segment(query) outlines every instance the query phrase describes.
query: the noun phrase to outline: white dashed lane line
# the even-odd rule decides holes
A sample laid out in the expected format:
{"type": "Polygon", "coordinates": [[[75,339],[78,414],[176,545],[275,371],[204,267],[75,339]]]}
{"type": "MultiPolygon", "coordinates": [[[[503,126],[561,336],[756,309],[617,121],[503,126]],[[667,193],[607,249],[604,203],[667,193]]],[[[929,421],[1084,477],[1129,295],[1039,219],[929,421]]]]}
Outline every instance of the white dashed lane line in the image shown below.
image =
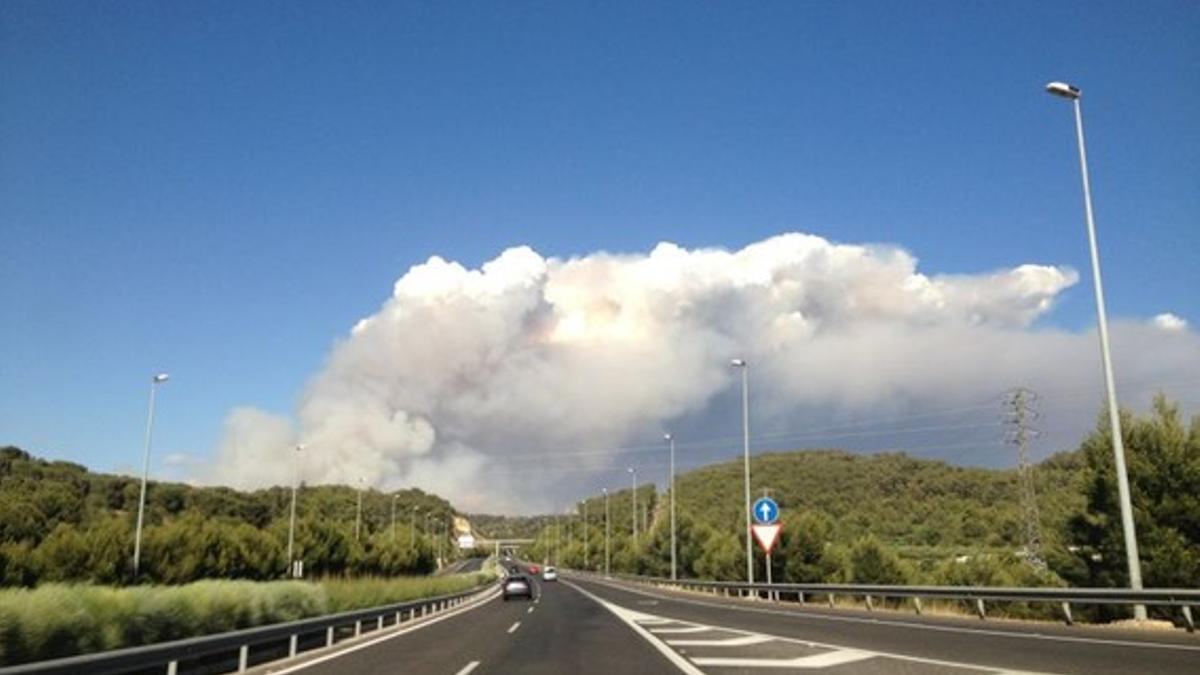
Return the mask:
{"type": "Polygon", "coordinates": [[[480,665],[480,661],[472,661],[454,675],[467,675],[473,671],[480,665]]]}
{"type": "Polygon", "coordinates": [[[519,627],[521,623],[521,622],[518,621],[513,624],[507,631],[507,633],[511,634],[515,632],[519,627]]]}

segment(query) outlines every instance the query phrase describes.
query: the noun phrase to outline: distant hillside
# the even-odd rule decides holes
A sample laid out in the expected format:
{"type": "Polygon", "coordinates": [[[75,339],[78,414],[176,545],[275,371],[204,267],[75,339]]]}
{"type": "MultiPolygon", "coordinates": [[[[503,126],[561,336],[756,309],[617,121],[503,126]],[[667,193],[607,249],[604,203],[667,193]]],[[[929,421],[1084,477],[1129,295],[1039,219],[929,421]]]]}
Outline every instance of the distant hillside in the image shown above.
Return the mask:
{"type": "MultiPolygon", "coordinates": [[[[81,579],[113,583],[129,581],[140,480],[131,477],[96,473],[74,463],[37,459],[19,448],[0,447],[0,585],[30,585],[39,581],[81,579]]],[[[145,579],[173,583],[208,577],[277,578],[287,569],[286,548],[291,489],[284,486],[246,492],[223,487],[196,487],[178,483],[148,482],[142,563],[145,579]]],[[[413,489],[388,494],[368,489],[363,495],[361,540],[354,539],[358,492],[347,486],[301,486],[297,501],[296,554],[310,574],[320,574],[425,572],[433,568],[440,534],[455,511],[445,499],[413,489]],[[393,505],[396,513],[396,536],[392,537],[391,520],[393,505]]],[[[453,549],[443,540],[443,554],[453,549]]]]}
{"type": "MultiPolygon", "coordinates": [[[[807,512],[821,513],[832,521],[834,538],[847,541],[870,534],[896,547],[1018,547],[1023,544],[1022,515],[1016,469],[1002,470],[953,466],[941,461],[919,459],[900,453],[864,455],[835,450],[809,450],[752,456],[752,500],[768,492],[780,505],[784,524],[807,512]]],[[[734,525],[743,519],[743,466],[740,460],[695,469],[677,477],[678,507],[701,522],[734,525]]],[[[1043,534],[1054,539],[1069,517],[1084,507],[1082,492],[1071,487],[1079,480],[1080,453],[1057,454],[1034,468],[1043,534]]]]}
{"type": "MultiPolygon", "coordinates": [[[[777,580],[888,583],[913,581],[1012,584],[1062,583],[1052,575],[1043,578],[1017,561],[1026,544],[1016,469],[965,468],[897,453],[867,455],[835,450],[806,450],[763,454],[751,458],[752,498],[768,493],[781,505],[783,532],[775,560],[777,580]],[[952,566],[962,555],[977,561],[964,578],[954,576],[966,569],[952,566]]],[[[677,476],[680,571],[686,576],[706,578],[739,578],[744,575],[743,464],[737,459],[688,471],[677,476]]],[[[638,487],[638,540],[633,542],[632,494],[629,489],[610,493],[611,533],[610,547],[613,569],[652,574],[669,573],[669,497],[648,483],[638,487]]],[[[1064,551],[1068,520],[1085,510],[1082,453],[1072,452],[1053,456],[1034,468],[1044,548],[1048,554],[1064,551]]],[[[559,537],[550,525],[543,526],[528,555],[573,566],[584,565],[582,507],[559,537]]],[[[595,568],[602,561],[604,497],[588,497],[587,566],[595,568]]]]}
{"type": "Polygon", "coordinates": [[[532,538],[545,527],[549,526],[553,521],[554,516],[543,515],[533,516],[507,516],[491,514],[469,514],[468,517],[476,534],[492,539],[508,539],[512,538],[521,539],[532,538]]]}
{"type": "MultiPolygon", "coordinates": [[[[762,454],[751,458],[752,498],[767,492],[780,503],[783,528],[772,562],[774,579],[802,582],[929,583],[980,585],[1072,585],[1115,588],[1129,584],[1108,421],[1103,417],[1075,451],[1057,454],[1033,467],[1045,568],[1029,564],[1017,471],[960,467],[896,453],[866,455],[834,450],[812,450],[762,454]]],[[[1146,416],[1122,412],[1122,424],[1143,577],[1148,587],[1188,588],[1200,585],[1200,415],[1186,420],[1177,407],[1159,394],[1146,416]]],[[[679,573],[689,578],[739,579],[745,576],[743,464],[735,460],[688,471],[677,477],[679,573]]],[[[610,493],[611,557],[613,570],[658,575],[669,573],[670,537],[667,498],[649,484],[638,487],[638,537],[633,538],[633,496],[629,490],[610,493]]],[[[587,500],[586,545],[581,508],[560,534],[553,528],[543,528],[527,555],[594,569],[603,564],[604,498],[595,494],[587,500]]],[[[763,559],[756,554],[756,563],[762,575],[763,559]]]]}

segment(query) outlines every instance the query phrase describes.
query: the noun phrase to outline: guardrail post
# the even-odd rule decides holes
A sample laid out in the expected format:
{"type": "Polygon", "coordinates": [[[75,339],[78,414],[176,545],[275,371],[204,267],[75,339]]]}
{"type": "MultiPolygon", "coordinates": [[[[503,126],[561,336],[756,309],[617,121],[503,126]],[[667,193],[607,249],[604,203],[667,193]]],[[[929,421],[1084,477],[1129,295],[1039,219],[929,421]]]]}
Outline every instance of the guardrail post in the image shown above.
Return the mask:
{"type": "Polygon", "coordinates": [[[395,613],[395,625],[399,625],[401,623],[402,619],[402,611],[398,610],[395,613]]]}
{"type": "Polygon", "coordinates": [[[986,620],[986,615],[984,601],[982,598],[976,598],[976,604],[977,614],[981,620],[986,620]]]}
{"type": "Polygon", "coordinates": [[[803,591],[799,591],[801,592],[798,592],[798,603],[802,605],[805,604],[805,595],[803,591]]]}
{"type": "Polygon", "coordinates": [[[326,628],[326,647],[334,645],[334,628],[331,626],[326,628]]]}
{"type": "Polygon", "coordinates": [[[1070,603],[1065,601],[1061,603],[1061,607],[1064,617],[1064,619],[1067,625],[1074,625],[1074,623],[1070,605],[1070,603]]]}
{"type": "Polygon", "coordinates": [[[913,597],[915,611],[918,615],[922,614],[922,610],[921,599],[918,595],[913,597]]]}
{"type": "Polygon", "coordinates": [[[238,672],[245,672],[248,664],[248,655],[249,645],[242,645],[239,649],[238,668],[238,672]]]}
{"type": "Polygon", "coordinates": [[[835,598],[834,594],[831,593],[827,595],[828,600],[828,605],[831,609],[835,607],[835,598]]]}
{"type": "Polygon", "coordinates": [[[167,675],[177,675],[178,662],[174,660],[167,663],[167,675]]]}
{"type": "Polygon", "coordinates": [[[360,620],[356,620],[355,625],[354,635],[357,637],[361,635],[362,621],[360,620]]]}
{"type": "Polygon", "coordinates": [[[871,595],[865,595],[866,604],[868,611],[873,611],[874,607],[872,597],[871,595]]]}
{"type": "Polygon", "coordinates": [[[297,655],[298,649],[298,635],[294,634],[289,637],[289,658],[293,658],[297,655]]]}
{"type": "Polygon", "coordinates": [[[1195,632],[1195,625],[1190,606],[1186,605],[1182,605],[1181,608],[1187,630],[1190,633],[1195,632]]]}
{"type": "Polygon", "coordinates": [[[382,630],[383,626],[384,619],[384,615],[380,614],[377,618],[377,630],[382,630]]]}

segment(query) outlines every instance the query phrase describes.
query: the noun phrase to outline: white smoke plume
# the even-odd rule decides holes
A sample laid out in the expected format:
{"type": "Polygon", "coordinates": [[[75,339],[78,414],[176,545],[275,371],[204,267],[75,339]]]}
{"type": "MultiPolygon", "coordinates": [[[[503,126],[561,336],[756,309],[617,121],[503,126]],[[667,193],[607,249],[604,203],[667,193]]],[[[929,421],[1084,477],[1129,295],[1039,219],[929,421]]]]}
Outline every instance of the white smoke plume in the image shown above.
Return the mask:
{"type": "MultiPolygon", "coordinates": [[[[308,483],[356,483],[360,477],[383,490],[414,485],[440,493],[465,510],[531,511],[548,508],[597,485],[585,477],[625,466],[607,452],[582,452],[650,438],[679,422],[703,428],[719,399],[741,391],[727,364],[732,356],[749,360],[756,426],[780,428],[819,409],[823,417],[847,418],[880,411],[962,404],[1020,384],[1087,389],[1099,381],[1095,335],[1037,327],[1037,320],[1052,310],[1056,298],[1079,280],[1074,269],[1030,264],[979,275],[929,276],[918,271],[916,258],[898,247],[837,244],[816,236],[790,232],[732,251],[660,244],[647,255],[596,254],[564,260],[543,257],[527,247],[512,248],[475,270],[436,256],[404,273],[379,311],[355,325],[308,387],[293,421],[243,407],[231,413],[210,481],[244,487],[291,483],[295,443],[304,443],[303,474],[308,483]]],[[[1138,381],[1188,376],[1200,381],[1200,338],[1183,324],[1162,331],[1159,321],[1115,324],[1114,339],[1122,375],[1138,381]]],[[[1072,412],[1085,429],[1094,418],[1098,400],[1090,389],[1072,412]]],[[[728,435],[741,430],[722,407],[721,422],[706,425],[728,435]]]]}

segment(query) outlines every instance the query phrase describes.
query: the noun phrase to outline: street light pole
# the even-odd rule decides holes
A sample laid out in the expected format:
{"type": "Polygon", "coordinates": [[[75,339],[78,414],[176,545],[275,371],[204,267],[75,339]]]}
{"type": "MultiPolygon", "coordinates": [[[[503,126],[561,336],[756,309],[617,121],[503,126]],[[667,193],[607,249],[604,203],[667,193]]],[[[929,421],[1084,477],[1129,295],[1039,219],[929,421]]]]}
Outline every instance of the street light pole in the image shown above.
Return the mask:
{"type": "Polygon", "coordinates": [[[360,477],[359,480],[359,484],[357,504],[355,530],[355,537],[356,541],[360,540],[361,526],[363,491],[364,478],[360,477]]]}
{"type": "Polygon", "coordinates": [[[605,572],[607,578],[610,574],[610,519],[609,492],[607,488],[603,488],[605,504],[605,572]]]}
{"type": "Polygon", "coordinates": [[[583,522],[582,526],[583,534],[583,558],[584,564],[583,566],[585,570],[589,568],[589,554],[588,525],[587,501],[586,499],[581,502],[583,513],[583,522]]]}
{"type": "Polygon", "coordinates": [[[415,543],[416,527],[415,529],[416,515],[420,511],[420,506],[413,506],[411,518],[410,535],[410,548],[415,549],[415,543]]]}
{"type": "Polygon", "coordinates": [[[296,455],[295,468],[295,475],[292,487],[289,523],[288,546],[287,550],[288,570],[288,576],[293,576],[294,560],[294,540],[296,507],[298,484],[300,480],[300,463],[301,453],[304,447],[304,444],[298,444],[295,448],[296,455]]]}
{"type": "MultiPolygon", "coordinates": [[[[1073,101],[1088,235],[1101,350],[1120,504],[1121,517],[1131,589],[1142,590],[1142,583],[1139,555],[1131,503],[1131,495],[1126,466],[1122,432],[1111,358],[1105,306],[1086,155],[1079,88],[1060,82],[1050,82],[1045,89],[1050,93],[1073,101]]],[[[1145,605],[1135,605],[1135,618],[1144,621],[1147,617],[1145,605]]]]}
{"type": "Polygon", "coordinates": [[[140,559],[141,537],[144,519],[144,510],[148,476],[148,464],[151,447],[156,388],[158,384],[166,382],[169,378],[168,373],[159,373],[152,377],[150,389],[147,422],[144,447],[143,464],[138,511],[135,534],[135,549],[133,559],[133,575],[136,580],[139,573],[140,565],[140,559]]]}
{"type": "Polygon", "coordinates": [[[731,366],[741,369],[742,379],[742,395],[744,462],[744,488],[745,540],[748,583],[754,583],[754,570],[750,513],[750,471],[749,446],[748,382],[748,362],[744,359],[739,358],[731,360],[731,366]]]}
{"type": "Polygon", "coordinates": [[[671,555],[671,580],[677,580],[677,556],[675,494],[675,441],[672,433],[665,433],[664,438],[669,442],[670,448],[670,478],[669,482],[670,498],[671,555]]]}
{"type": "Polygon", "coordinates": [[[399,495],[393,493],[391,508],[391,539],[394,544],[396,536],[396,503],[399,495]]]}
{"type": "Polygon", "coordinates": [[[632,496],[632,543],[636,545],[638,536],[637,519],[637,486],[636,469],[628,467],[627,471],[631,474],[632,496]]]}

